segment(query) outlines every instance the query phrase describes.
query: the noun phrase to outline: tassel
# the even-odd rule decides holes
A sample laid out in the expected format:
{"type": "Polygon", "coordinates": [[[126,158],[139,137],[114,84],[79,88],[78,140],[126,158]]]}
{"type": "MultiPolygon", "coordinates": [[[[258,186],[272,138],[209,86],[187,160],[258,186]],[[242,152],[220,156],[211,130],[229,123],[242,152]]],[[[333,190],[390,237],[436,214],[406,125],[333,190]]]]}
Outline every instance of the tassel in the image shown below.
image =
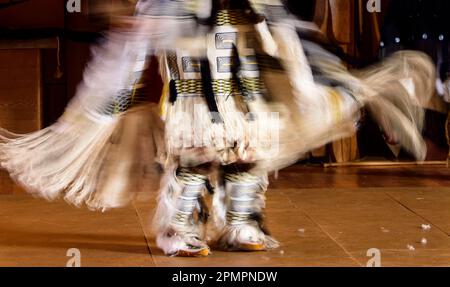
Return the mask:
{"type": "Polygon", "coordinates": [[[202,82],[203,86],[204,94],[209,110],[211,114],[212,122],[215,123],[223,123],[223,120],[220,115],[218,107],[216,101],[212,84],[212,79],[209,61],[205,59],[200,60],[202,82]]]}
{"type": "Polygon", "coordinates": [[[178,95],[176,84],[176,81],[174,80],[170,80],[169,85],[169,89],[170,93],[169,102],[172,104],[174,104],[177,99],[178,95]]]}
{"type": "Polygon", "coordinates": [[[233,44],[233,64],[231,68],[232,72],[233,78],[237,85],[239,90],[243,96],[245,101],[247,102],[251,100],[252,100],[242,80],[241,71],[242,63],[240,59],[237,47],[233,44]]]}

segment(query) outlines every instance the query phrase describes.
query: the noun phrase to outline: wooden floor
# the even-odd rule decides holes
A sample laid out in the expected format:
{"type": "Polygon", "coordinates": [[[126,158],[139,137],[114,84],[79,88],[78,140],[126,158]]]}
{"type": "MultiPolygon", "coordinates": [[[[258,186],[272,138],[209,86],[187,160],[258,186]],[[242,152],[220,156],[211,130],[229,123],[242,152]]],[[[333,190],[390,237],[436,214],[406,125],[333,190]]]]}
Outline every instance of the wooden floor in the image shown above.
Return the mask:
{"type": "Polygon", "coordinates": [[[339,168],[329,168],[295,166],[281,172],[277,180],[272,180],[267,203],[268,224],[273,234],[282,244],[280,248],[271,252],[248,253],[229,253],[216,251],[208,258],[194,259],[165,257],[156,247],[149,223],[155,203],[156,186],[149,186],[148,191],[142,193],[132,206],[102,214],[72,207],[63,202],[50,203],[32,198],[11,183],[4,173],[0,175],[0,246],[0,266],[66,266],[68,249],[76,248],[81,251],[81,266],[317,266],[366,266],[368,260],[367,251],[373,248],[380,250],[381,266],[450,266],[450,170],[442,166],[415,167],[339,168]],[[431,229],[423,231],[422,224],[430,225],[431,229]]]}

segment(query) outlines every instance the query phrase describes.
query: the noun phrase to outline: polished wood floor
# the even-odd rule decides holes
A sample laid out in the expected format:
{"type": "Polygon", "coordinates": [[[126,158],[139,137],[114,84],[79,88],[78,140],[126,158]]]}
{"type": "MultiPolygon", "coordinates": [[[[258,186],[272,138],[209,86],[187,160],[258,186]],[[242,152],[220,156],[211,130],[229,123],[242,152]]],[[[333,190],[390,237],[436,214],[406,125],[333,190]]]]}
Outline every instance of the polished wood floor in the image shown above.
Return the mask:
{"type": "Polygon", "coordinates": [[[365,266],[371,258],[367,256],[368,250],[374,248],[380,250],[381,266],[450,266],[450,170],[443,166],[348,168],[331,168],[295,166],[280,172],[278,179],[272,179],[267,205],[268,224],[273,234],[282,244],[280,248],[269,252],[247,253],[231,253],[215,251],[209,258],[194,259],[165,257],[155,246],[154,237],[150,230],[150,222],[155,204],[156,185],[149,184],[132,206],[104,213],[98,213],[72,207],[63,202],[50,203],[35,199],[25,194],[9,180],[5,174],[0,174],[0,266],[66,266],[68,249],[76,248],[81,251],[81,266],[365,266]],[[429,225],[430,229],[424,230],[421,225],[429,225]]]}

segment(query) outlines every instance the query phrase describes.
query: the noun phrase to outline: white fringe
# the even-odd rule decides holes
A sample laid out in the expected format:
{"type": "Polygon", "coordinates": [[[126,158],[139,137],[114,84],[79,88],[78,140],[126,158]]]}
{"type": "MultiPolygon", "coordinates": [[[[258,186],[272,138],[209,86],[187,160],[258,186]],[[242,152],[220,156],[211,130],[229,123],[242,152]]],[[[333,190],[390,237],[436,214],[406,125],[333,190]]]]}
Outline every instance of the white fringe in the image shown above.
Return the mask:
{"type": "Polygon", "coordinates": [[[248,242],[249,238],[252,238],[252,242],[262,243],[265,249],[269,250],[271,249],[275,249],[279,247],[279,242],[272,237],[263,233],[257,225],[258,224],[237,225],[235,226],[229,225],[225,226],[219,235],[219,240],[218,238],[217,244],[220,249],[230,251],[235,251],[240,250],[240,244],[248,242]]]}
{"type": "Polygon", "coordinates": [[[86,198],[86,194],[92,192],[92,182],[80,175],[83,171],[90,174],[95,167],[96,163],[103,158],[105,145],[117,125],[117,118],[112,118],[108,120],[95,122],[88,118],[84,118],[76,123],[66,125],[59,123],[42,131],[14,139],[8,139],[0,145],[2,167],[9,171],[12,177],[34,194],[39,194],[49,200],[57,198],[63,190],[67,189],[66,198],[77,205],[86,198]]]}
{"type": "MultiPolygon", "coordinates": [[[[179,97],[175,103],[169,106],[166,121],[166,149],[168,159],[181,157],[179,161],[196,165],[208,162],[219,162],[223,164],[229,164],[239,160],[245,162],[253,162],[264,157],[271,152],[271,147],[264,141],[264,136],[253,138],[250,133],[263,130],[261,127],[267,127],[275,124],[276,119],[263,116],[254,122],[248,122],[247,117],[247,112],[237,96],[218,95],[215,100],[224,123],[212,123],[210,113],[203,97],[179,97]]],[[[269,115],[269,109],[259,98],[249,105],[254,113],[262,115],[269,115]]]]}
{"type": "Polygon", "coordinates": [[[148,116],[142,118],[142,114],[150,113],[148,109],[142,109],[139,114],[135,109],[123,115],[108,118],[98,121],[85,117],[78,117],[76,122],[61,121],[47,129],[23,136],[3,134],[0,140],[0,158],[1,166],[10,172],[11,176],[31,193],[49,200],[54,200],[62,196],[69,203],[79,206],[85,203],[90,208],[103,210],[122,206],[130,202],[130,182],[143,174],[131,174],[136,172],[135,168],[138,161],[136,154],[143,151],[138,147],[146,138],[151,141],[150,129],[143,134],[139,131],[145,124],[145,120],[148,116]]]}
{"type": "Polygon", "coordinates": [[[423,109],[418,105],[428,102],[432,94],[434,79],[434,68],[429,58],[418,52],[401,52],[377,66],[352,74],[332,55],[327,52],[318,50],[312,57],[307,59],[298,35],[290,24],[277,23],[271,26],[272,36],[278,47],[277,56],[284,66],[285,72],[263,71],[262,76],[270,93],[281,106],[281,114],[283,118],[283,128],[280,138],[280,153],[276,156],[260,162],[259,169],[272,171],[287,167],[311,150],[338,139],[348,137],[355,133],[360,109],[367,105],[381,127],[395,136],[396,140],[408,151],[420,160],[424,159],[426,152],[425,143],[420,133],[423,123],[423,109]],[[333,90],[338,96],[338,106],[330,100],[330,88],[321,86],[314,82],[309,64],[311,60],[325,72],[328,77],[342,82],[351,88],[355,101],[345,91],[333,90]],[[414,87],[412,95],[401,80],[410,80],[414,87]]]}

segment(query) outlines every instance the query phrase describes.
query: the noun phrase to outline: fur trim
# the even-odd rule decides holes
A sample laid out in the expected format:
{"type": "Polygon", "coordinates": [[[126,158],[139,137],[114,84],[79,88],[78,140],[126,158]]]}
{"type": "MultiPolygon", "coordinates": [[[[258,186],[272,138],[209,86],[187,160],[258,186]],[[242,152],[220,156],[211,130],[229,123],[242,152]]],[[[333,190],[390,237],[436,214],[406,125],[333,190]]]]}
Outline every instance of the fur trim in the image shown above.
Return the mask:
{"type": "Polygon", "coordinates": [[[267,176],[260,176],[258,182],[255,182],[255,176],[249,176],[231,175],[230,182],[225,183],[225,187],[218,187],[213,198],[214,214],[214,221],[216,232],[216,243],[219,248],[225,250],[240,250],[243,244],[262,244],[265,249],[273,249],[279,246],[278,242],[270,236],[264,224],[262,215],[265,208],[265,198],[264,194],[267,189],[268,183],[267,176]],[[248,217],[243,223],[236,224],[226,217],[232,210],[232,201],[237,199],[233,197],[238,196],[239,189],[247,186],[253,188],[258,188],[261,190],[255,192],[252,202],[252,210],[253,214],[248,217]]]}
{"type": "Polygon", "coordinates": [[[192,246],[201,249],[207,249],[209,253],[209,247],[202,241],[191,237],[189,238],[184,237],[176,235],[172,236],[167,236],[167,234],[158,234],[156,238],[156,243],[158,247],[163,251],[165,255],[172,256],[176,256],[182,251],[187,251],[192,250],[192,246]]]}
{"type": "MultiPolygon", "coordinates": [[[[158,199],[158,204],[153,221],[153,231],[157,236],[157,246],[163,250],[168,255],[175,255],[182,250],[190,250],[190,245],[202,248],[208,248],[204,240],[206,237],[206,223],[207,215],[203,205],[203,201],[199,199],[197,205],[193,210],[200,215],[197,222],[192,218],[182,226],[173,221],[179,211],[180,200],[187,186],[176,177],[176,167],[168,167],[161,183],[161,187],[158,199]]],[[[205,191],[204,186],[200,196],[203,196],[205,191]]]]}
{"type": "Polygon", "coordinates": [[[242,244],[250,244],[252,243],[263,244],[265,249],[275,249],[279,247],[279,243],[272,237],[266,234],[261,230],[257,224],[248,224],[244,225],[227,225],[219,235],[217,242],[217,247],[223,250],[234,251],[240,250],[242,244]]]}

